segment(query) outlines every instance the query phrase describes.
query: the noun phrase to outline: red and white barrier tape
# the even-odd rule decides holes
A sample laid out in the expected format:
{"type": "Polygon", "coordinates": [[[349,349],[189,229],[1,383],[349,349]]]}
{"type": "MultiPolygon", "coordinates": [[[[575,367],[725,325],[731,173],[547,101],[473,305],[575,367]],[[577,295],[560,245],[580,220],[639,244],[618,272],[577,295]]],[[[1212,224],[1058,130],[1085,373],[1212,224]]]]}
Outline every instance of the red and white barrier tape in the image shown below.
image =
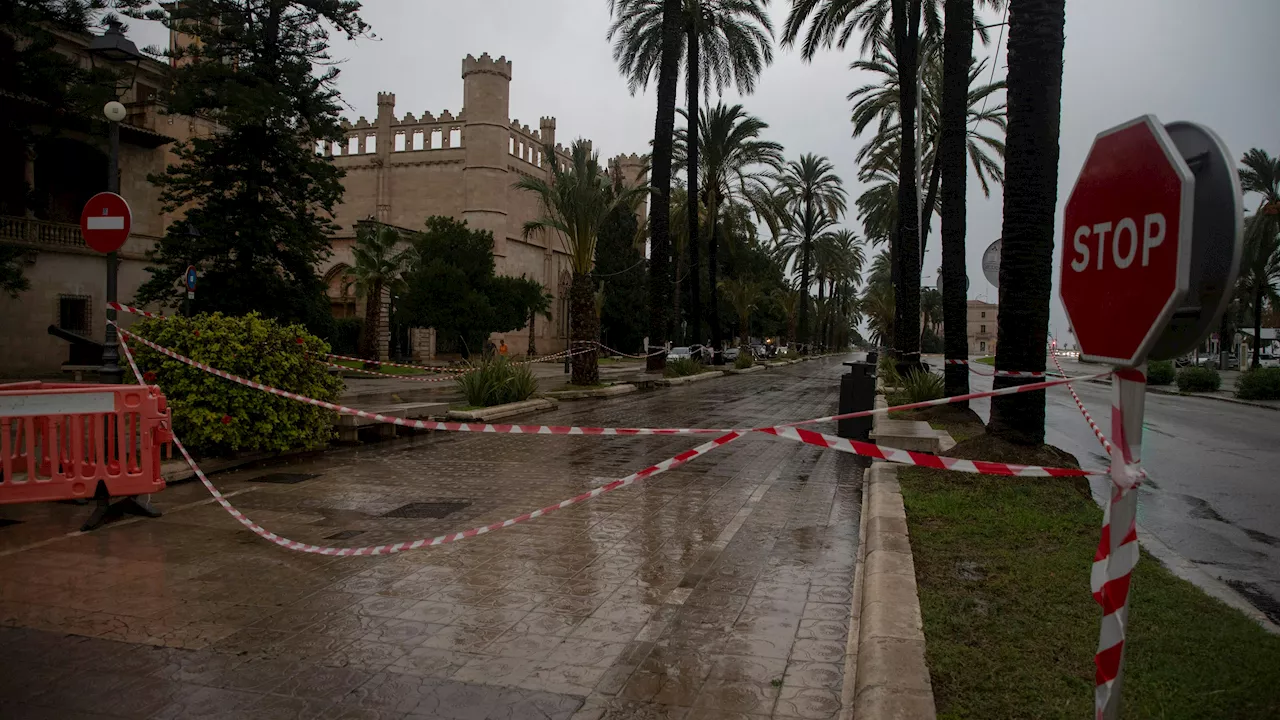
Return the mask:
{"type": "Polygon", "coordinates": [[[646,355],[638,355],[626,353],[607,346],[602,343],[597,342],[596,344],[603,350],[616,355],[634,359],[646,359],[666,352],[666,349],[661,349],[646,355]]]}
{"type": "Polygon", "coordinates": [[[946,359],[945,364],[951,364],[968,366],[971,372],[975,374],[990,377],[994,376],[999,377],[1044,377],[1046,373],[1039,371],[1020,371],[998,370],[993,369],[991,373],[989,373],[977,370],[978,363],[973,363],[964,359],[946,359]]]}
{"type": "Polygon", "coordinates": [[[345,372],[353,372],[376,377],[385,378],[403,379],[418,382],[429,383],[451,381],[474,370],[474,368],[464,369],[454,375],[439,375],[432,377],[424,377],[413,375],[402,375],[386,373],[354,367],[350,367],[330,362],[324,362],[327,367],[345,372]]]}
{"type": "Polygon", "coordinates": [[[971,473],[1027,477],[1069,477],[1101,474],[1100,472],[1079,469],[1021,465],[1008,463],[977,461],[946,457],[926,453],[903,450],[829,435],[791,426],[779,426],[768,428],[761,428],[756,431],[783,438],[838,451],[901,464],[971,473]]]}
{"type": "MultiPolygon", "coordinates": [[[[377,361],[375,364],[401,368],[422,370],[432,372],[445,373],[456,372],[464,368],[451,367],[447,366],[430,366],[409,364],[386,361],[377,361]]],[[[322,356],[332,359],[336,359],[359,362],[363,363],[370,362],[368,359],[331,353],[321,353],[322,356]]]]}
{"type": "MultiPolygon", "coordinates": [[[[682,465],[741,437],[741,433],[729,432],[710,441],[627,476],[554,504],[502,521],[454,533],[384,545],[348,548],[319,546],[285,538],[263,528],[234,507],[207,478],[176,435],[172,439],[191,469],[217,502],[235,519],[255,534],[280,546],[297,552],[337,556],[387,555],[427,547],[433,547],[477,536],[525,522],[586,501],[615,490],[634,484],[682,465]]],[[[145,384],[123,336],[121,345],[139,383],[145,384]]]]}
{"type": "Polygon", "coordinates": [[[131,306],[116,302],[108,302],[106,307],[119,311],[142,316],[154,319],[165,319],[166,316],[160,313],[154,313],[131,306]]]}
{"type": "MultiPolygon", "coordinates": [[[[1109,456],[1112,452],[1112,446],[1095,421],[1070,383],[1066,383],[1065,385],[1080,411],[1097,438],[1109,456]]],[[[1066,372],[1058,361],[1057,356],[1053,355],[1053,362],[1063,376],[1066,377],[1066,372]]]]}

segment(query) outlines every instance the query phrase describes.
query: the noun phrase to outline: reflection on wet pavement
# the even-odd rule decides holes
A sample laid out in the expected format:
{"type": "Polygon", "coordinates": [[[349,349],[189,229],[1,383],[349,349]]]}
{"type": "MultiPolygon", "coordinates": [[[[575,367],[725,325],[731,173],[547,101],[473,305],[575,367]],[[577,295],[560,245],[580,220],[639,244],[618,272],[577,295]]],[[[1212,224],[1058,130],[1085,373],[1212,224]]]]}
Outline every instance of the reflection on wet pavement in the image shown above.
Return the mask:
{"type": "MultiPolygon", "coordinates": [[[[176,485],[155,498],[167,514],[159,520],[123,523],[86,535],[71,534],[84,508],[54,504],[8,507],[4,517],[20,521],[0,533],[0,715],[7,717],[534,718],[830,718],[839,714],[856,550],[862,464],[859,459],[753,435],[650,481],[530,522],[452,545],[384,557],[339,558],[288,552],[246,532],[195,484],[176,485]]],[[[212,478],[236,506],[269,530],[306,543],[367,546],[432,535],[503,519],[563,499],[699,444],[704,438],[671,436],[629,438],[436,435],[408,446],[376,447],[212,478]],[[251,482],[255,477],[283,471],[316,475],[294,483],[251,482]]],[[[743,426],[833,413],[840,363],[830,360],[600,403],[563,406],[538,422],[594,425],[743,426]]]]}

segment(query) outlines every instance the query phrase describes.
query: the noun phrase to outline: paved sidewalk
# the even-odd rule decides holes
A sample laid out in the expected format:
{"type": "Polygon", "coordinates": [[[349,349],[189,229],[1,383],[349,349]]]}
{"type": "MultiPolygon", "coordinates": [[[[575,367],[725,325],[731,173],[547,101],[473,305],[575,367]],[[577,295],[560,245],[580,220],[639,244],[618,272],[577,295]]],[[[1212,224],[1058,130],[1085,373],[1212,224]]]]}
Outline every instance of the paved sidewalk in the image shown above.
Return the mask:
{"type": "MultiPolygon", "coordinates": [[[[292,553],[251,535],[214,504],[199,484],[177,485],[154,498],[166,515],[159,520],[127,521],[87,535],[72,534],[85,508],[58,504],[0,507],[0,518],[15,520],[0,535],[0,716],[7,718],[613,718],[834,718],[839,714],[857,542],[862,463],[850,457],[753,435],[650,481],[517,526],[447,546],[386,557],[338,558],[292,553]]],[[[604,437],[435,434],[413,445],[361,450],[284,466],[215,476],[215,483],[250,517],[274,532],[306,542],[351,546],[428,536],[503,519],[574,495],[700,443],[694,437],[604,437]],[[302,474],[293,485],[252,481],[276,473],[302,474]]],[[[826,414],[835,409],[839,358],[752,375],[728,377],[685,388],[562,407],[537,419],[539,423],[740,426],[826,414]]]]}
{"type": "MultiPolygon", "coordinates": [[[[1212,392],[1178,392],[1176,384],[1164,386],[1147,386],[1150,392],[1187,397],[1205,398],[1251,406],[1280,410],[1280,400],[1242,400],[1235,396],[1236,384],[1242,373],[1237,370],[1220,371],[1222,382],[1220,390],[1212,392]]],[[[1070,375],[1095,374],[1106,370],[1106,366],[1095,363],[1083,363],[1067,358],[1058,358],[1064,369],[1070,375]]]]}

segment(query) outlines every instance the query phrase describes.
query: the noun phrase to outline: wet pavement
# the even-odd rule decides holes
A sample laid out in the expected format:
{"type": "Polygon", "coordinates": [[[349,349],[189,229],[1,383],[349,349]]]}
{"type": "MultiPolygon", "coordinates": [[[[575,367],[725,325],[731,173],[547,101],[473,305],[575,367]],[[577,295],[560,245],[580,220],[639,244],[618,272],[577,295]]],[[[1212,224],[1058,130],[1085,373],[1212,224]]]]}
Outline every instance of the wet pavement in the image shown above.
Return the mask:
{"type": "MultiPolygon", "coordinates": [[[[1280,448],[1280,412],[1205,398],[1146,394],[1142,463],[1151,476],[1139,493],[1138,522],[1171,549],[1213,577],[1223,580],[1274,622],[1280,624],[1280,448]]],[[[1046,441],[1075,455],[1085,468],[1106,469],[1109,461],[1066,389],[1052,388],[1047,392],[1046,441]]],[[[1082,381],[1073,385],[1096,422],[1110,436],[1111,387],[1082,381]]],[[[1107,478],[1096,475],[1091,481],[1096,499],[1106,498],[1107,478]]],[[[989,400],[974,401],[972,405],[985,421],[989,414],[989,400]]],[[[991,378],[972,378],[973,390],[991,389],[991,378]]]]}
{"type": "MultiPolygon", "coordinates": [[[[864,464],[857,458],[752,435],[651,480],[510,528],[441,547],[382,557],[340,558],[289,552],[247,532],[194,483],[175,486],[154,498],[166,515],[158,520],[126,521],[87,535],[73,533],[89,508],[60,504],[1,507],[0,555],[0,716],[7,718],[151,717],[348,718],[833,718],[840,714],[864,464]]],[[[212,478],[235,505],[269,530],[304,542],[352,547],[425,537],[505,519],[566,498],[697,445],[706,437],[610,437],[435,434],[407,443],[327,454],[304,462],[219,475],[212,478]]],[[[836,410],[838,358],[602,402],[571,404],[535,417],[538,423],[739,427],[817,416],[836,410]]]]}

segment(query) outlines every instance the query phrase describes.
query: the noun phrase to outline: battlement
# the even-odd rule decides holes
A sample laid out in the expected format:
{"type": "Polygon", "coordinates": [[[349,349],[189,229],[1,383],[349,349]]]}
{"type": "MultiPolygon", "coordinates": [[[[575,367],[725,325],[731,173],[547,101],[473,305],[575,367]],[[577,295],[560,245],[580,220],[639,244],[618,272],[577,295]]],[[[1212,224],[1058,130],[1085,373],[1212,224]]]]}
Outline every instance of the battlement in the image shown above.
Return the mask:
{"type": "Polygon", "coordinates": [[[395,94],[390,92],[377,92],[377,106],[389,106],[394,107],[395,103],[395,94]]]}
{"type": "Polygon", "coordinates": [[[512,77],[512,63],[502,56],[495,60],[487,52],[476,58],[469,54],[462,61],[462,75],[464,79],[473,74],[484,73],[497,75],[510,81],[512,77]]]}
{"type": "Polygon", "coordinates": [[[545,116],[540,118],[540,128],[544,129],[556,129],[556,117],[547,117],[545,116]]]}
{"type": "Polygon", "coordinates": [[[639,164],[643,162],[643,156],[633,153],[628,154],[620,154],[612,159],[612,160],[625,164],[639,164]]]}

